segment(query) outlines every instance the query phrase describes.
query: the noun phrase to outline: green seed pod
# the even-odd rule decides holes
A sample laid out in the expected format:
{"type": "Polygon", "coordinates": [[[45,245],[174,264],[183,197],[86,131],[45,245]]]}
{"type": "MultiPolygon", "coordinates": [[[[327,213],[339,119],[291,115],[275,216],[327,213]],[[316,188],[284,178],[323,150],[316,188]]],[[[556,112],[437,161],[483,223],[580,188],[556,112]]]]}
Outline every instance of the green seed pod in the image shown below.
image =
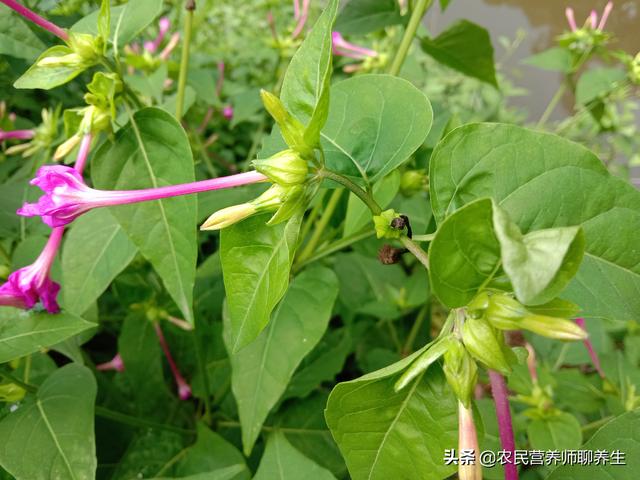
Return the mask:
{"type": "Polygon", "coordinates": [[[296,185],[302,184],[306,182],[308,171],[308,164],[297,152],[291,149],[287,149],[267,159],[262,159],[254,160],[252,164],[256,170],[269,178],[274,183],[285,186],[296,185]]]}
{"type": "Polygon", "coordinates": [[[502,334],[495,331],[485,319],[472,319],[468,318],[465,322],[462,328],[462,340],[469,353],[477,360],[489,368],[497,371],[504,375],[510,374],[511,369],[503,353],[503,343],[502,334]]]}
{"type": "Polygon", "coordinates": [[[530,315],[522,319],[521,324],[521,328],[528,330],[545,337],[562,340],[585,340],[588,336],[587,332],[570,320],[540,315],[530,315]]]}
{"type": "Polygon", "coordinates": [[[485,313],[485,317],[492,326],[501,330],[514,330],[521,329],[521,319],[529,314],[525,307],[516,300],[505,295],[493,295],[489,297],[489,303],[485,313]]]}
{"type": "Polygon", "coordinates": [[[433,345],[432,345],[415,360],[410,365],[399,379],[394,386],[395,391],[399,391],[408,385],[412,380],[423,372],[428,369],[428,367],[440,358],[447,350],[451,341],[451,337],[446,337],[436,341],[433,345]]]}
{"type": "Polygon", "coordinates": [[[470,405],[474,388],[477,381],[477,365],[462,343],[458,340],[452,340],[447,350],[444,354],[444,365],[443,370],[449,384],[460,401],[467,409],[470,405]]]}

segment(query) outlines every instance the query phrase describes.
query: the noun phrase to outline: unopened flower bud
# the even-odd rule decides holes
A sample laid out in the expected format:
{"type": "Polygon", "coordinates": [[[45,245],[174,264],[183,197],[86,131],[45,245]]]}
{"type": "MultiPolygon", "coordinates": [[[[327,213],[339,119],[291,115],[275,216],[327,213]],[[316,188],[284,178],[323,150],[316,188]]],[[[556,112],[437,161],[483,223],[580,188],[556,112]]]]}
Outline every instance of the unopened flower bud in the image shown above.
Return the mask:
{"type": "Polygon", "coordinates": [[[464,346],[459,340],[455,339],[450,342],[447,350],[444,354],[444,365],[443,370],[447,380],[457,397],[465,407],[469,407],[471,402],[474,388],[477,381],[477,366],[475,362],[464,346]]]}
{"type": "Polygon", "coordinates": [[[296,185],[304,183],[307,179],[308,169],[307,161],[301,158],[297,152],[291,149],[287,149],[267,159],[259,159],[252,162],[255,169],[269,178],[274,183],[281,185],[296,185]]]}
{"type": "Polygon", "coordinates": [[[89,34],[70,32],[68,44],[73,51],[81,57],[85,64],[93,64],[97,63],[104,52],[105,44],[103,39],[99,36],[94,36],[89,34]]]}
{"type": "Polygon", "coordinates": [[[0,384],[0,402],[11,403],[17,402],[23,399],[27,392],[21,387],[13,383],[7,383],[5,384],[0,384]]]}
{"type": "Polygon", "coordinates": [[[448,336],[438,340],[424,352],[412,363],[398,380],[394,386],[395,391],[399,391],[405,387],[415,378],[427,369],[432,364],[445,354],[449,347],[452,340],[450,336],[448,336]]]}
{"type": "Polygon", "coordinates": [[[288,112],[280,99],[271,93],[265,90],[261,90],[261,96],[264,106],[279,126],[283,137],[287,145],[295,149],[305,156],[310,156],[313,150],[307,144],[304,139],[304,133],[305,129],[301,122],[299,121],[288,112]]]}
{"type": "Polygon", "coordinates": [[[521,320],[521,328],[528,330],[545,337],[562,340],[585,340],[588,336],[587,332],[575,323],[570,320],[540,315],[529,315],[521,320]]]}
{"type": "Polygon", "coordinates": [[[521,328],[520,321],[523,317],[529,314],[525,307],[516,300],[506,295],[493,295],[489,297],[489,303],[485,313],[485,317],[493,327],[503,330],[516,330],[521,328]]]}
{"type": "Polygon", "coordinates": [[[416,170],[410,170],[404,172],[401,177],[400,188],[401,193],[405,196],[411,196],[426,189],[428,178],[426,174],[422,171],[416,170]]]}
{"type": "Polygon", "coordinates": [[[503,345],[504,341],[499,338],[502,334],[497,332],[483,319],[477,319],[467,318],[462,328],[462,338],[465,346],[470,354],[477,360],[489,368],[497,371],[504,375],[510,374],[511,369],[503,353],[503,345]]]}
{"type": "Polygon", "coordinates": [[[200,230],[219,230],[232,225],[256,213],[257,210],[255,206],[250,203],[245,203],[225,208],[215,212],[204,222],[200,228],[200,230]]]}

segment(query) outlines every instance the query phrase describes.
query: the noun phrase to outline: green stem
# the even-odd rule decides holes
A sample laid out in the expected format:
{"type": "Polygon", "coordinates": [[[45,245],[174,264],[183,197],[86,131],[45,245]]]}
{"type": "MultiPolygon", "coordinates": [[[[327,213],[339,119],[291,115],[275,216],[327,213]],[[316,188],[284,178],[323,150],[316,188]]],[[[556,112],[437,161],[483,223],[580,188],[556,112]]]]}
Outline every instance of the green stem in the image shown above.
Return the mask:
{"type": "Polygon", "coordinates": [[[198,334],[197,321],[193,333],[193,338],[197,362],[202,380],[203,387],[205,412],[204,419],[205,423],[209,423],[211,419],[210,389],[209,381],[201,343],[198,334]]]}
{"type": "Polygon", "coordinates": [[[404,236],[399,239],[405,247],[418,259],[428,271],[429,265],[427,253],[416,243],[412,240],[405,236],[404,236]]]}
{"type": "Polygon", "coordinates": [[[302,261],[298,261],[294,266],[294,272],[297,272],[307,265],[317,261],[329,255],[345,248],[359,241],[367,238],[373,235],[374,231],[367,229],[367,230],[348,236],[334,242],[310,256],[302,261]]]}
{"type": "Polygon", "coordinates": [[[186,89],[187,74],[189,62],[190,47],[192,32],[193,14],[196,7],[195,0],[186,0],[185,7],[187,12],[184,25],[184,33],[182,54],[178,82],[178,87],[176,101],[176,118],[180,121],[183,114],[185,89],[186,89]]]}
{"type": "Polygon", "coordinates": [[[585,432],[591,430],[596,429],[602,426],[607,423],[615,417],[612,416],[608,416],[598,420],[582,426],[582,431],[585,432]]]}
{"type": "Polygon", "coordinates": [[[171,431],[182,434],[195,434],[195,431],[153,421],[143,419],[118,412],[99,406],[95,406],[95,412],[96,416],[108,419],[124,424],[139,427],[148,427],[171,431]]]}
{"type": "Polygon", "coordinates": [[[17,385],[29,393],[33,393],[37,392],[37,387],[33,385],[23,381],[15,376],[9,372],[4,370],[0,370],[0,377],[4,378],[12,383],[17,385]]]}
{"type": "Polygon", "coordinates": [[[428,313],[429,309],[429,305],[425,304],[421,309],[418,314],[406,339],[405,344],[403,348],[402,355],[405,356],[409,355],[413,350],[413,346],[416,338],[421,328],[428,313]]]}
{"type": "Polygon", "coordinates": [[[319,195],[315,204],[306,220],[301,232],[299,236],[299,245],[301,245],[307,237],[310,231],[318,216],[323,205],[323,201],[325,194],[324,189],[319,195]]]}
{"type": "Polygon", "coordinates": [[[380,215],[382,208],[378,205],[373,196],[356,184],[347,178],[328,170],[323,170],[318,173],[322,178],[327,178],[335,182],[340,184],[349,190],[357,196],[364,202],[374,215],[380,215]]]}
{"type": "Polygon", "coordinates": [[[537,123],[535,127],[539,128],[546,123],[565,93],[567,88],[567,83],[563,82],[557,90],[537,123]]]}
{"type": "Polygon", "coordinates": [[[302,263],[312,255],[320,240],[324,231],[328,224],[338,204],[342,193],[342,189],[336,189],[332,194],[320,219],[313,233],[311,238],[303,250],[298,258],[298,264],[302,263]]]}
{"type": "Polygon", "coordinates": [[[434,240],[435,234],[425,234],[423,235],[413,235],[412,239],[416,242],[430,242],[434,240]]]}
{"type": "Polygon", "coordinates": [[[400,45],[389,71],[390,74],[396,76],[399,74],[415,36],[416,32],[423,17],[433,0],[419,0],[412,12],[411,17],[406,29],[400,45]]]}

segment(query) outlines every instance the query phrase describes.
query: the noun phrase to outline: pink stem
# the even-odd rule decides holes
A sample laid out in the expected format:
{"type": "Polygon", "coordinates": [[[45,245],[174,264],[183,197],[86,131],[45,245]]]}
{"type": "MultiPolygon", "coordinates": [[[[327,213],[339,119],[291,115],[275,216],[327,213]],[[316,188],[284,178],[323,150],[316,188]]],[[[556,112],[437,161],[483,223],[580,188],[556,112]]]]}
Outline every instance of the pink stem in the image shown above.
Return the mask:
{"type": "Polygon", "coordinates": [[[511,414],[509,406],[508,395],[505,379],[497,371],[489,370],[488,373],[490,378],[492,393],[494,399],[502,449],[511,453],[510,461],[504,465],[505,473],[505,480],[518,480],[518,472],[514,460],[515,444],[511,414]]]}
{"type": "Polygon", "coordinates": [[[69,40],[69,36],[66,31],[38,15],[34,12],[14,0],[0,0],[3,3],[28,20],[34,23],[60,38],[62,40],[66,42],[69,40]]]}
{"type": "Polygon", "coordinates": [[[571,7],[567,7],[565,11],[565,14],[569,25],[572,31],[576,31],[577,27],[575,19],[574,11],[571,7]]]}
{"type": "Polygon", "coordinates": [[[308,18],[310,0],[303,0],[302,10],[299,16],[298,22],[292,35],[293,40],[298,37],[304,28],[305,25],[308,18]]]}
{"type": "Polygon", "coordinates": [[[596,29],[597,27],[598,19],[597,12],[594,10],[592,10],[589,17],[590,24],[592,29],[596,29]]]}
{"type": "Polygon", "coordinates": [[[603,12],[600,22],[597,28],[599,30],[603,30],[605,26],[609,16],[613,8],[613,2],[609,1],[606,5],[603,12]]]}
{"type": "Polygon", "coordinates": [[[25,130],[18,130],[6,131],[0,130],[0,141],[11,139],[16,139],[20,140],[29,139],[33,138],[35,134],[35,130],[29,129],[25,130]]]}
{"type": "Polygon", "coordinates": [[[154,322],[154,328],[158,337],[161,347],[166,357],[175,380],[178,387],[180,399],[186,400],[192,394],[186,381],[182,376],[172,356],[168,345],[158,322],[154,322]]]}
{"type": "Polygon", "coordinates": [[[99,201],[100,204],[109,205],[120,205],[155,200],[171,197],[197,193],[228,188],[266,181],[267,177],[256,171],[249,172],[185,184],[139,190],[109,191],[97,191],[104,196],[104,201],[99,201]]]}
{"type": "Polygon", "coordinates": [[[277,42],[278,40],[278,35],[272,11],[267,12],[267,21],[270,28],[273,39],[277,42]]]}
{"type": "Polygon", "coordinates": [[[299,20],[300,14],[300,5],[299,0],[294,0],[294,18],[296,21],[299,20]]]}
{"type": "MultiPolygon", "coordinates": [[[[588,351],[589,355],[594,366],[600,377],[604,379],[605,377],[604,371],[602,369],[600,361],[591,341],[588,337],[583,342],[588,351]]],[[[576,318],[575,322],[579,326],[584,330],[587,331],[584,318],[576,318]]]]}
{"type": "Polygon", "coordinates": [[[78,173],[82,174],[87,161],[92,139],[91,133],[88,133],[83,136],[80,146],[78,154],[74,167],[78,173]]]}

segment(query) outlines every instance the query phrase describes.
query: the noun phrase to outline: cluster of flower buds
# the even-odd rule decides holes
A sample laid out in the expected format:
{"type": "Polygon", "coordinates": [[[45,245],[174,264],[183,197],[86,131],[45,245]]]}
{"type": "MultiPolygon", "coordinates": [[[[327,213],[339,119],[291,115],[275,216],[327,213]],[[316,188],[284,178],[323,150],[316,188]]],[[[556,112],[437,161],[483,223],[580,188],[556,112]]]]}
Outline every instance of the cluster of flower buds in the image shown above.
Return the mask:
{"type": "Polygon", "coordinates": [[[531,311],[509,295],[502,293],[495,293],[483,291],[467,307],[468,315],[474,318],[483,318],[493,327],[499,330],[527,330],[545,337],[561,340],[583,340],[587,338],[587,332],[574,322],[568,319],[539,314],[531,311]]]}
{"type": "Polygon", "coordinates": [[[130,69],[130,74],[136,68],[146,72],[150,72],[154,71],[163,63],[167,61],[179,42],[181,33],[177,32],[172,34],[162,50],[158,53],[161,46],[165,41],[167,35],[171,27],[171,23],[168,17],[163,17],[159,20],[158,27],[158,34],[154,40],[145,41],[142,48],[136,43],[125,46],[125,60],[130,69]]]}
{"type": "Polygon", "coordinates": [[[111,127],[111,122],[116,116],[116,97],[123,89],[122,82],[116,74],[110,73],[97,72],[87,86],[88,92],[84,97],[87,107],[65,110],[64,115],[65,130],[68,139],[59,146],[54,155],[54,160],[58,160],[64,157],[80,143],[82,138],[88,134],[95,135],[102,131],[109,131],[111,127]]]}
{"type": "Polygon", "coordinates": [[[40,125],[34,129],[24,130],[15,130],[6,132],[0,131],[0,141],[5,139],[28,140],[30,141],[22,143],[10,147],[4,152],[8,155],[12,155],[22,153],[22,157],[29,157],[40,151],[47,151],[57,139],[58,133],[59,110],[53,110],[43,109],[41,114],[42,116],[42,121],[40,125]]]}
{"type": "Polygon", "coordinates": [[[557,38],[560,45],[567,48],[575,54],[580,56],[587,55],[595,48],[605,45],[610,39],[610,35],[604,31],[608,18],[613,8],[613,2],[608,2],[599,18],[596,11],[593,9],[582,27],[578,27],[575,18],[574,10],[569,6],[565,11],[570,31],[557,38]]]}

